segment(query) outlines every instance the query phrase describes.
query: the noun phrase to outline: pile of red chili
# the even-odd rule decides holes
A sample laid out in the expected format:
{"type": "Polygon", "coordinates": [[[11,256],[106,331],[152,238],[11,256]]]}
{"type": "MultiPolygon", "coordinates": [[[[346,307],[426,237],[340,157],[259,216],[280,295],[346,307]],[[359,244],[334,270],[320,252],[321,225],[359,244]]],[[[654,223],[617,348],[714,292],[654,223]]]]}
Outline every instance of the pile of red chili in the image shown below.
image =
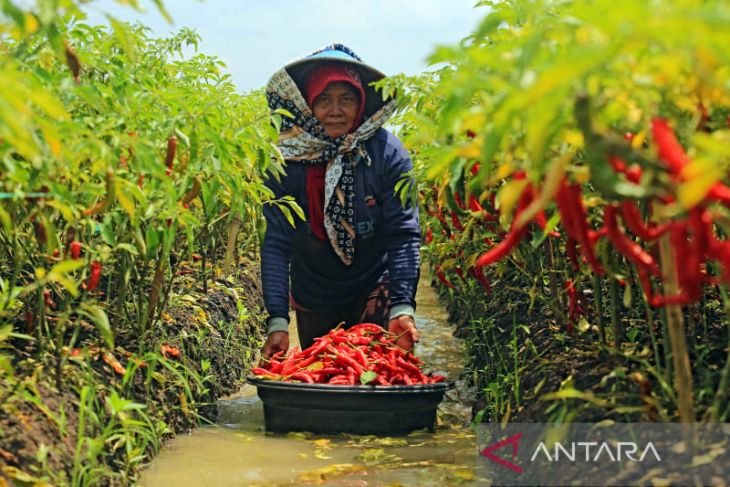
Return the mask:
{"type": "Polygon", "coordinates": [[[443,381],[446,377],[438,375],[426,375],[421,371],[422,361],[412,354],[395,345],[396,337],[376,324],[362,323],[346,329],[338,327],[332,330],[326,335],[315,339],[315,344],[301,351],[296,345],[285,357],[282,351],[274,354],[263,367],[252,368],[252,373],[259,377],[284,381],[296,381],[308,383],[349,385],[361,384],[382,385],[401,385],[430,384],[443,381]]]}

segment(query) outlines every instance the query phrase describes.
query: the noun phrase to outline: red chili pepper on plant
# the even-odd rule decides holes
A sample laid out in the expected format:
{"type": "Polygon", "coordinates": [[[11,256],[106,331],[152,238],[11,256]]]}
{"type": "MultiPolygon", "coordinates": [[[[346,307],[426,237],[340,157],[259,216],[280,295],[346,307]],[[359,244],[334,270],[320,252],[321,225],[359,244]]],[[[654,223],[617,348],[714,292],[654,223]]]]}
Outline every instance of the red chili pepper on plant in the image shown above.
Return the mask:
{"type": "Polygon", "coordinates": [[[657,145],[659,157],[666,163],[672,175],[678,177],[683,167],[689,163],[689,159],[676,137],[673,131],[666,120],[660,117],[656,117],[652,119],[652,131],[654,139],[657,145]]]}
{"type": "Polygon", "coordinates": [[[100,262],[94,261],[91,265],[90,275],[87,282],[85,287],[86,291],[90,292],[94,290],[98,285],[101,275],[102,266],[100,262]]]}
{"type": "Polygon", "coordinates": [[[81,254],[81,243],[77,241],[73,240],[69,245],[69,254],[72,259],[79,259],[81,254]]]}
{"type": "Polygon", "coordinates": [[[429,227],[426,232],[424,242],[425,244],[429,244],[432,243],[433,239],[433,233],[431,228],[429,227]]]}
{"type": "Polygon", "coordinates": [[[173,135],[168,138],[166,155],[165,164],[167,167],[167,176],[171,175],[173,167],[173,163],[175,158],[177,145],[177,138],[173,135]]]}
{"type": "Polygon", "coordinates": [[[435,269],[435,272],[437,277],[441,283],[448,287],[452,289],[455,289],[455,287],[445,276],[443,271],[439,265],[437,265],[435,269]]]}
{"type": "Polygon", "coordinates": [[[615,206],[609,205],[605,207],[604,214],[605,223],[608,233],[608,238],[618,251],[638,266],[644,267],[652,274],[657,276],[661,275],[659,267],[652,256],[647,252],[637,243],[627,237],[618,227],[617,210],[615,206]]]}
{"type": "Polygon", "coordinates": [[[636,202],[629,200],[625,200],[621,202],[621,214],[625,224],[629,230],[642,240],[646,241],[650,241],[654,240],[666,232],[669,227],[668,225],[652,226],[647,226],[644,222],[636,202]]]}
{"type": "Polygon", "coordinates": [[[464,229],[463,225],[462,225],[458,216],[454,211],[451,211],[451,220],[454,227],[455,228],[459,231],[463,231],[464,229]]]}
{"type": "Polygon", "coordinates": [[[587,214],[582,201],[580,185],[576,184],[568,185],[564,179],[556,196],[556,200],[566,232],[581,246],[581,251],[592,269],[599,275],[603,275],[604,271],[593,250],[593,244],[587,219],[587,214]]]}

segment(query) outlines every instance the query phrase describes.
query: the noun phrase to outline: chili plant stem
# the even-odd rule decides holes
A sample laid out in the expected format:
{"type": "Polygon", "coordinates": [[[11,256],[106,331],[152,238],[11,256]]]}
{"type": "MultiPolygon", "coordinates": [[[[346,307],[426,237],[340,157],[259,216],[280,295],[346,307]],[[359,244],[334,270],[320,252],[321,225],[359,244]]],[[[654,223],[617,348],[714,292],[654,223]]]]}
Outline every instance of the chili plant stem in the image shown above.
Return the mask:
{"type": "Polygon", "coordinates": [[[597,324],[602,345],[606,346],[606,336],[603,317],[603,296],[601,278],[597,273],[594,273],[592,278],[594,295],[595,321],[597,324]]]}
{"type": "Polygon", "coordinates": [[[613,343],[615,350],[619,350],[621,343],[621,332],[622,332],[620,323],[619,308],[620,304],[619,300],[618,283],[616,279],[610,279],[609,285],[611,313],[611,319],[614,343],[613,343]]]}
{"type": "Polygon", "coordinates": [[[642,299],[644,303],[646,316],[646,321],[651,342],[656,366],[657,370],[661,375],[663,368],[662,359],[663,357],[659,355],[658,345],[654,328],[654,316],[653,311],[646,299],[642,299]]]}
{"type": "Polygon", "coordinates": [[[721,422],[726,420],[720,412],[720,408],[727,399],[730,386],[730,299],[724,287],[720,286],[719,288],[726,316],[726,323],[728,323],[728,337],[727,354],[724,367],[721,373],[716,392],[711,405],[706,414],[706,418],[711,422],[721,422]]]}
{"type": "Polygon", "coordinates": [[[233,267],[236,251],[236,242],[240,228],[241,220],[239,216],[235,215],[231,220],[228,227],[227,243],[226,248],[222,271],[224,277],[229,276],[233,267]]]}
{"type": "MultiPolygon", "coordinates": [[[[675,374],[675,386],[677,390],[680,420],[686,423],[691,423],[695,421],[693,402],[693,388],[691,368],[686,342],[684,319],[681,307],[677,305],[668,305],[667,310],[667,323],[670,337],[675,374]]],[[[664,294],[670,296],[678,294],[679,290],[678,276],[672,247],[669,235],[665,235],[660,238],[659,246],[661,262],[664,280],[664,294]]]]}

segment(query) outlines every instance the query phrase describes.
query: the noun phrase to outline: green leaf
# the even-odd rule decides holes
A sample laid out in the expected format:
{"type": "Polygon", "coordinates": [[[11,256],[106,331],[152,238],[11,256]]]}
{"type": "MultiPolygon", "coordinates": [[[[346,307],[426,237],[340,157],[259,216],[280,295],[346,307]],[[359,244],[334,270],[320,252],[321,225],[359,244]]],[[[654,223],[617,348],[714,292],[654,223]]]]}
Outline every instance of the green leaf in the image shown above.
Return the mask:
{"type": "Polygon", "coordinates": [[[360,380],[361,384],[368,384],[375,380],[377,376],[376,372],[372,371],[364,371],[360,376],[360,380]]]}
{"type": "Polygon", "coordinates": [[[49,277],[54,274],[62,275],[80,269],[86,265],[85,261],[81,259],[72,259],[63,261],[55,265],[49,272],[49,277]]]}
{"type": "Polygon", "coordinates": [[[11,233],[13,228],[12,219],[7,211],[0,205],[0,222],[7,233],[11,233]]]}
{"type": "Polygon", "coordinates": [[[12,325],[7,325],[7,326],[0,328],[0,342],[7,340],[11,335],[12,329],[12,325]]]}
{"type": "Polygon", "coordinates": [[[172,18],[169,13],[166,9],[162,0],[153,0],[153,1],[161,15],[163,16],[168,23],[172,24],[173,22],[172,18]]]}
{"type": "Polygon", "coordinates": [[[113,334],[107,314],[101,307],[91,303],[85,303],[80,307],[80,311],[92,320],[101,334],[110,350],[114,350],[114,339],[113,334]]]}
{"type": "Polygon", "coordinates": [[[127,55],[131,62],[136,62],[136,53],[133,35],[130,33],[125,24],[121,22],[109,15],[106,16],[113,30],[119,45],[127,55]]]}

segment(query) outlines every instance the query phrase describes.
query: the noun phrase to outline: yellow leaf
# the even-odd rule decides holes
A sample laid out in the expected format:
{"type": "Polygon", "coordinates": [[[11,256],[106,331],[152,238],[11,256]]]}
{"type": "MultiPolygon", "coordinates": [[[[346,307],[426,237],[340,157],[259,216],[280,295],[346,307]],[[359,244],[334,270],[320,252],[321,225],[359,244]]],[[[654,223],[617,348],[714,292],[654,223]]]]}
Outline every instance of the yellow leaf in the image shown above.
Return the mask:
{"type": "Polygon", "coordinates": [[[39,23],[34,14],[26,13],[24,19],[24,28],[26,33],[31,34],[36,32],[39,26],[39,23]]]}
{"type": "Polygon", "coordinates": [[[474,159],[479,157],[481,153],[481,144],[477,142],[477,139],[472,139],[474,140],[467,144],[468,145],[460,146],[457,156],[469,159],[474,159]]]}
{"type": "Polygon", "coordinates": [[[514,167],[512,159],[509,155],[505,157],[505,161],[500,165],[494,173],[488,184],[493,184],[509,176],[514,171],[514,167]]]}
{"type": "Polygon", "coordinates": [[[571,387],[569,387],[556,392],[543,395],[540,399],[545,401],[563,399],[578,399],[586,401],[600,407],[606,406],[609,403],[604,399],[598,398],[590,391],[585,392],[579,391],[571,387]]]}
{"type": "Polygon", "coordinates": [[[61,154],[62,146],[58,131],[55,126],[47,123],[39,124],[44,137],[50,149],[52,154],[57,157],[61,154]]]}
{"type": "Polygon", "coordinates": [[[573,174],[574,178],[579,184],[583,184],[587,183],[590,179],[590,172],[588,166],[581,166],[573,168],[573,174]]]}
{"type": "Polygon", "coordinates": [[[692,208],[701,202],[707,194],[710,189],[723,175],[723,171],[710,161],[703,159],[696,159],[682,169],[682,175],[684,182],[679,185],[678,192],[678,200],[685,209],[692,208]]]}
{"type": "Polygon", "coordinates": [[[639,149],[644,146],[643,145],[646,139],[647,134],[646,130],[643,130],[634,135],[633,139],[631,141],[631,147],[634,149],[639,149]]]}
{"type": "MultiPolygon", "coordinates": [[[[130,218],[134,220],[135,216],[135,203],[133,199],[128,196],[123,185],[117,184],[115,187],[115,193],[121,205],[128,214],[130,218]]],[[[124,187],[127,183],[125,182],[124,187]]]]}
{"type": "Polygon", "coordinates": [[[12,231],[13,225],[12,219],[9,214],[4,208],[0,206],[0,222],[5,230],[5,231],[9,233],[12,231]]]}
{"type": "Polygon", "coordinates": [[[510,214],[521,194],[529,182],[526,178],[521,180],[512,180],[503,185],[500,189],[497,195],[497,200],[500,210],[500,215],[505,215],[510,214]]]}
{"type": "Polygon", "coordinates": [[[584,143],[584,139],[583,135],[580,131],[576,130],[568,130],[564,136],[564,141],[570,145],[576,148],[583,148],[584,143]]]}

